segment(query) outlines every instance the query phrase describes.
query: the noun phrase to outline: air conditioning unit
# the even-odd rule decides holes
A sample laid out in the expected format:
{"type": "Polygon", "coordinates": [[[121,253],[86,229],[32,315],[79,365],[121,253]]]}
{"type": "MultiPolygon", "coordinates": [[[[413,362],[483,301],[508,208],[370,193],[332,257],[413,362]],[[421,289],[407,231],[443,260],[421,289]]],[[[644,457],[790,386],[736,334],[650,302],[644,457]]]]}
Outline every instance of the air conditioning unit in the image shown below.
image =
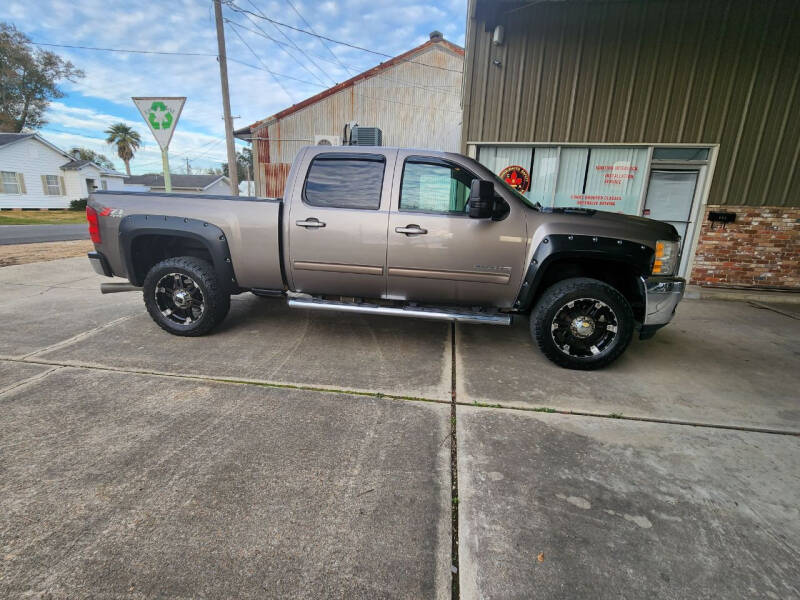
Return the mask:
{"type": "Polygon", "coordinates": [[[337,146],[341,145],[341,140],[339,136],[333,135],[314,135],[314,144],[320,146],[337,146]]]}
{"type": "Polygon", "coordinates": [[[369,146],[382,146],[382,132],[380,128],[374,127],[367,127],[355,126],[351,129],[350,138],[350,145],[369,146]]]}

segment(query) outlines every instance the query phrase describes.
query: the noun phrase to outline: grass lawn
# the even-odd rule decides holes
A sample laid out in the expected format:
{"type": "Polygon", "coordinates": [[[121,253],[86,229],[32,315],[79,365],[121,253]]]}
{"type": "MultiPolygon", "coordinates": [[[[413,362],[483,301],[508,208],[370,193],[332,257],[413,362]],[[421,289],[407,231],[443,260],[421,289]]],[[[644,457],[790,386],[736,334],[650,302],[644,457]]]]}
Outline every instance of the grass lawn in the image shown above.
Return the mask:
{"type": "Polygon", "coordinates": [[[0,225],[35,225],[58,224],[86,224],[86,218],[85,211],[81,210],[65,210],[33,211],[12,210],[8,211],[0,211],[0,225]]]}

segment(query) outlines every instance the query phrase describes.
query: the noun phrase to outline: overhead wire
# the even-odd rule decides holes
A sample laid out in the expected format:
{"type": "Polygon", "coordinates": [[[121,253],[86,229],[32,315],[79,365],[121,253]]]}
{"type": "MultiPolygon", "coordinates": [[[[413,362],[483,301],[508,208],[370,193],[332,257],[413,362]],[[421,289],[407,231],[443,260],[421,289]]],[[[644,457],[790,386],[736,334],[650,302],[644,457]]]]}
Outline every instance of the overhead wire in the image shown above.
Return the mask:
{"type": "MultiPolygon", "coordinates": [[[[444,84],[435,86],[430,86],[402,80],[379,73],[375,73],[368,78],[378,78],[408,87],[413,87],[440,94],[448,95],[460,98],[460,94],[450,92],[436,88],[456,87],[460,88],[460,85],[448,85],[444,84]]],[[[256,35],[264,36],[263,32],[253,30],[233,20],[226,18],[225,22],[256,35]]],[[[313,85],[318,85],[309,81],[299,79],[279,73],[278,75],[313,85]]],[[[266,37],[272,41],[276,41],[270,35],[266,37]]],[[[252,67],[254,66],[246,63],[242,63],[252,67]]],[[[322,85],[327,88],[333,86],[322,85]]],[[[327,60],[320,57],[316,57],[322,60],[327,60]]],[[[233,61],[237,63],[242,61],[233,61]]],[[[233,60],[229,56],[229,60],[233,60]]]]}
{"type": "Polygon", "coordinates": [[[216,57],[217,53],[180,52],[170,51],[157,51],[134,49],[106,48],[77,45],[62,44],[39,42],[31,41],[32,45],[42,46],[89,50],[125,53],[164,55],[189,56],[201,56],[216,57]]]}
{"type": "MultiPolygon", "coordinates": [[[[272,23],[271,24],[274,29],[281,35],[298,51],[309,60],[309,63],[332,80],[334,79],[324,70],[311,59],[310,55],[302,49],[282,30],[272,23]]],[[[284,49],[284,51],[292,57],[295,62],[312,75],[322,83],[326,83],[309,69],[303,62],[299,60],[284,49]]],[[[252,0],[247,0],[248,3],[263,16],[265,16],[263,12],[255,4],[252,0]]],[[[253,22],[251,15],[246,15],[249,21],[253,22]]],[[[256,23],[253,23],[261,31],[266,34],[256,23]]]]}
{"type": "Polygon", "coordinates": [[[308,28],[317,38],[316,38],[319,42],[334,58],[339,65],[347,71],[351,73],[357,73],[358,71],[352,69],[345,65],[333,51],[323,41],[307,20],[303,16],[291,0],[286,0],[287,2],[293,10],[308,28]]]}
{"type": "Polygon", "coordinates": [[[276,82],[286,94],[290,101],[290,102],[294,103],[294,99],[292,96],[278,78],[276,73],[271,70],[261,59],[258,55],[235,29],[232,30],[253,55],[259,63],[261,63],[263,67],[273,78],[276,82]]]}
{"type": "MultiPolygon", "coordinates": [[[[249,10],[236,5],[232,0],[222,0],[228,7],[235,12],[248,14],[268,21],[276,25],[337,44],[373,54],[389,58],[395,58],[394,56],[379,51],[373,50],[360,46],[311,32],[286,23],[281,22],[266,16],[257,14],[249,10]]],[[[430,68],[460,73],[463,73],[463,70],[429,64],[409,59],[403,59],[402,62],[407,62],[421,65],[430,68]]]]}

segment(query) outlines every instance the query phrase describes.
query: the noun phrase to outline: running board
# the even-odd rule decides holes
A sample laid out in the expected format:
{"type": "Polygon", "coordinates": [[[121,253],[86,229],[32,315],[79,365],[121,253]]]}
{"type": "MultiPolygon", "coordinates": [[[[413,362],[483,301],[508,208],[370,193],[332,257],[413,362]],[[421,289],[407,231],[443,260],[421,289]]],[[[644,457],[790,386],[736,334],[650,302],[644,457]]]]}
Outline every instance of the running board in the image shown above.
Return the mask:
{"type": "Polygon", "coordinates": [[[293,308],[299,308],[360,313],[420,318],[427,319],[498,325],[511,325],[511,315],[500,313],[466,312],[455,309],[433,308],[420,306],[408,307],[392,307],[363,303],[351,303],[332,301],[314,298],[289,298],[288,305],[293,308]]]}

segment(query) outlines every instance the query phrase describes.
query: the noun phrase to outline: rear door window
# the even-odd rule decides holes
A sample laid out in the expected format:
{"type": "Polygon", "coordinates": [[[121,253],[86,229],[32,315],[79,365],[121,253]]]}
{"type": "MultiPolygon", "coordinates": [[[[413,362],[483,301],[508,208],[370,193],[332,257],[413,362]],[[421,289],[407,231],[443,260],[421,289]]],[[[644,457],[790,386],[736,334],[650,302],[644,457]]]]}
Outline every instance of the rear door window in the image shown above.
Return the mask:
{"type": "Polygon", "coordinates": [[[381,193],[385,168],[385,157],[381,155],[332,153],[318,155],[313,159],[308,171],[304,189],[303,198],[305,203],[312,206],[353,209],[376,210],[380,207],[381,193]]]}

